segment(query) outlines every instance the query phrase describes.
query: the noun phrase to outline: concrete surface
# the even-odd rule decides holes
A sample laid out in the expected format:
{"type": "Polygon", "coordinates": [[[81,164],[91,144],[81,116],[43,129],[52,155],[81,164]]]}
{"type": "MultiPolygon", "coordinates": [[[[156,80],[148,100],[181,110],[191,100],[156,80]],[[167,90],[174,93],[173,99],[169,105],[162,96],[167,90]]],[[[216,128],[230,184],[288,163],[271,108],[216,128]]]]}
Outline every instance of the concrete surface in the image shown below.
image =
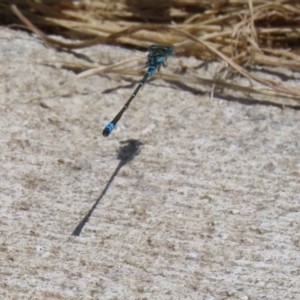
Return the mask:
{"type": "MultiPolygon", "coordinates": [[[[210,100],[210,93],[193,93],[159,79],[149,82],[139,94],[121,120],[117,128],[109,138],[102,137],[103,127],[113,118],[133,91],[135,84],[116,74],[84,78],[58,92],[55,96],[27,103],[28,99],[41,95],[59,86],[61,82],[76,77],[73,72],[49,66],[45,64],[70,55],[47,48],[35,36],[1,27],[0,33],[1,148],[0,189],[0,299],[196,299],[204,300],[223,299],[257,300],[262,299],[300,299],[300,147],[300,112],[287,108],[283,110],[274,106],[252,105],[217,97],[210,100]]],[[[98,46],[80,51],[102,62],[117,61],[130,51],[106,46],[98,46]]],[[[287,84],[299,85],[299,74],[283,70],[287,84]]],[[[194,59],[176,58],[169,59],[170,67],[179,59],[187,63],[195,63],[194,59]]]]}

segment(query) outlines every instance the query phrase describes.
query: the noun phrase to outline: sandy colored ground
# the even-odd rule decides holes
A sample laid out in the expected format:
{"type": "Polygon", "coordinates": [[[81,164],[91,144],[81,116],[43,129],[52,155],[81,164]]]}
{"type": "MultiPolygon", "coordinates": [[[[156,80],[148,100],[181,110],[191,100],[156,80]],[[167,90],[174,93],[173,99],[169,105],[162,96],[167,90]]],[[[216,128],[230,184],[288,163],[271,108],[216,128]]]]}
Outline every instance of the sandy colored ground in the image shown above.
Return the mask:
{"type": "MultiPolygon", "coordinates": [[[[202,300],[225,299],[257,300],[264,299],[300,299],[300,141],[300,112],[288,108],[282,110],[276,106],[252,105],[250,95],[228,93],[223,100],[219,92],[212,101],[208,92],[194,93],[158,79],[147,84],[124,115],[117,128],[109,138],[102,137],[103,128],[125,103],[135,85],[119,75],[93,76],[77,81],[50,97],[27,103],[29,99],[46,93],[76,76],[73,72],[45,65],[73,55],[47,48],[35,36],[1,27],[0,34],[1,147],[0,242],[0,299],[197,299],[202,300]],[[91,209],[88,223],[83,221],[91,209]]],[[[118,61],[131,52],[111,47],[99,46],[81,51],[101,62],[118,61]]],[[[286,70],[275,70],[274,74],[264,74],[278,80],[285,80],[286,84],[299,85],[300,75],[286,70]]],[[[177,57],[169,59],[169,70],[179,61],[177,57]]],[[[199,64],[192,59],[180,58],[186,63],[199,64]]],[[[199,72],[210,72],[203,67],[199,72]]]]}

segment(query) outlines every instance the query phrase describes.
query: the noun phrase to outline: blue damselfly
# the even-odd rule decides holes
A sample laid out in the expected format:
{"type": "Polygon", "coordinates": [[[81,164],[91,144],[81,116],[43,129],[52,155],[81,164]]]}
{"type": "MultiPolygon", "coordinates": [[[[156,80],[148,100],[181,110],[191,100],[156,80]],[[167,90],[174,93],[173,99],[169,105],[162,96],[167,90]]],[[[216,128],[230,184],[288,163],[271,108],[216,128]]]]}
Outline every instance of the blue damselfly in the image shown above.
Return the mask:
{"type": "Polygon", "coordinates": [[[165,65],[166,59],[173,54],[174,50],[173,47],[161,46],[157,45],[153,45],[148,48],[148,53],[149,51],[146,67],[147,65],[148,69],[145,75],[138,85],[133,93],[129,99],[120,111],[110,123],[104,128],[103,132],[103,136],[108,137],[113,130],[125,111],[129,106],[131,102],[136,96],[140,89],[145,84],[146,80],[154,74],[156,70],[160,70],[161,65],[165,65]]]}

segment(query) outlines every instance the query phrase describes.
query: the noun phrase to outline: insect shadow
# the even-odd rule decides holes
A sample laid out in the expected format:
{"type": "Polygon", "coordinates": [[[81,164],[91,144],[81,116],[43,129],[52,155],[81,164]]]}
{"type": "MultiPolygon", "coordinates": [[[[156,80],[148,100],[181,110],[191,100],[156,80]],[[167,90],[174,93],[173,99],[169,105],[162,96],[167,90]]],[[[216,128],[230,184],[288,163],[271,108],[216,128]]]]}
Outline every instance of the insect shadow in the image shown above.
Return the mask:
{"type": "Polygon", "coordinates": [[[138,140],[132,139],[130,139],[126,141],[121,141],[121,146],[119,150],[118,157],[117,157],[120,161],[117,167],[113,173],[101,194],[96,200],[92,207],[91,208],[80,222],[76,227],[72,234],[74,236],[79,236],[85,225],[89,220],[89,219],[99,203],[106,193],[114,179],[115,178],[122,167],[135,158],[135,156],[139,154],[140,148],[143,144],[143,143],[138,140]]]}

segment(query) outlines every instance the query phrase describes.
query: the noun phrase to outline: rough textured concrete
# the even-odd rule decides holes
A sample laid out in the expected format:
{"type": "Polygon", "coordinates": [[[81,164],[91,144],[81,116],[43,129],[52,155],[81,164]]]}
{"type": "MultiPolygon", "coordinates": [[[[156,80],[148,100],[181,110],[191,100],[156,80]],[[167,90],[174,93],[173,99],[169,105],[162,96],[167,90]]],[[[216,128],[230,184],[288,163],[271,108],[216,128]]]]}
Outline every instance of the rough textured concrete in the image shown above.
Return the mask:
{"type": "MultiPolygon", "coordinates": [[[[300,157],[299,153],[300,125],[300,111],[261,105],[249,105],[216,97],[210,100],[210,93],[194,94],[157,79],[146,85],[125,114],[117,128],[109,138],[102,137],[103,126],[118,112],[135,87],[119,75],[93,76],[80,80],[57,92],[58,96],[26,103],[30,99],[58,87],[61,82],[75,77],[73,72],[44,65],[69,55],[45,47],[35,36],[1,27],[0,34],[1,147],[0,242],[0,299],[7,299],[231,299],[252,300],[300,299],[300,258],[299,254],[300,242],[300,157]],[[88,223],[80,223],[92,208],[88,223]]],[[[82,51],[101,61],[120,58],[126,51],[111,47],[99,46],[82,51]]],[[[299,84],[299,74],[284,71],[287,84],[299,84]]],[[[170,69],[178,58],[170,58],[170,69]]],[[[195,61],[182,58],[185,63],[195,61]]]]}

